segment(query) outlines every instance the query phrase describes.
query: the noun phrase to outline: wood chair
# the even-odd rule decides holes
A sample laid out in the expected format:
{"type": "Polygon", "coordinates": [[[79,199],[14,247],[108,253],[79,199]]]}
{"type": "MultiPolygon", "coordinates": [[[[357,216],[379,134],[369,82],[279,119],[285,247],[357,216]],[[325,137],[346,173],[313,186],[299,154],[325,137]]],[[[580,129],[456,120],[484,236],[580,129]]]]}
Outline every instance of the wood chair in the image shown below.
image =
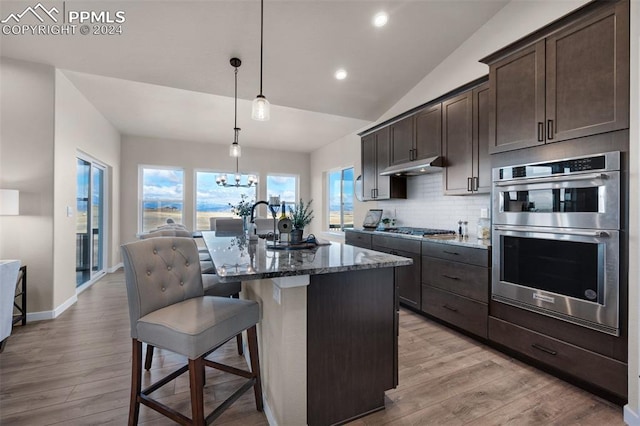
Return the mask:
{"type": "Polygon", "coordinates": [[[140,404],[146,405],[180,424],[187,425],[202,425],[210,423],[214,420],[246,391],[253,387],[257,410],[262,412],[263,406],[256,329],[260,316],[259,305],[254,301],[205,296],[203,286],[197,247],[193,238],[163,237],[133,242],[122,246],[131,328],[133,358],[132,363],[132,381],[128,425],[137,425],[140,404]],[[164,348],[188,358],[188,364],[180,368],[147,388],[142,390],[142,343],[164,348]],[[241,376],[248,379],[242,386],[205,417],[203,397],[205,366],[241,376]],[[191,418],[150,397],[150,394],[187,371],[189,375],[191,398],[191,418]],[[247,332],[251,371],[242,370],[205,359],[207,355],[244,330],[247,332]]]}

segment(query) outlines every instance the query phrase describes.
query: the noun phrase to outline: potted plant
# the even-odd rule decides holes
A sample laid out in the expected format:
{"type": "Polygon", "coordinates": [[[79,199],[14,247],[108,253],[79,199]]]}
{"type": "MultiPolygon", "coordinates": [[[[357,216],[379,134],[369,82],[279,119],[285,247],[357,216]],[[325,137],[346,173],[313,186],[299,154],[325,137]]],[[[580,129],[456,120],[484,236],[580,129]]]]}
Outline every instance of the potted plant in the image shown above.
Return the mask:
{"type": "Polygon", "coordinates": [[[305,206],[304,200],[300,199],[299,203],[289,206],[289,214],[293,229],[291,233],[291,244],[298,244],[302,242],[302,236],[304,227],[308,225],[314,219],[313,212],[310,208],[312,201],[311,199],[305,206]]]}
{"type": "Polygon", "coordinates": [[[249,197],[245,194],[241,194],[241,199],[238,203],[234,205],[230,203],[228,203],[231,208],[233,214],[242,218],[245,230],[246,231],[248,224],[248,219],[251,214],[251,210],[254,203],[254,200],[249,200],[249,197]]]}

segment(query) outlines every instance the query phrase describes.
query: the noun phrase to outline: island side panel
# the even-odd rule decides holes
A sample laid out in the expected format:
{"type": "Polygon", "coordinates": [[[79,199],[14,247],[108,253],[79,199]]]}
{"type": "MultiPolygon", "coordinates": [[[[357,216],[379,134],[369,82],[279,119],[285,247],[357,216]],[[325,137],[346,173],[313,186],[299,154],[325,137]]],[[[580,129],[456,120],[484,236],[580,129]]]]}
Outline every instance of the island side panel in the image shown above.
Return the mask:
{"type": "Polygon", "coordinates": [[[309,425],[328,425],[342,422],[384,408],[384,391],[392,388],[396,385],[397,363],[396,292],[393,267],[317,275],[312,275],[307,292],[307,417],[309,425]]]}
{"type": "Polygon", "coordinates": [[[286,425],[307,425],[306,349],[307,287],[282,288],[279,292],[279,302],[274,296],[275,282],[270,279],[243,281],[241,296],[246,299],[257,301],[261,308],[262,319],[258,324],[258,341],[263,393],[265,406],[265,412],[271,424],[286,425]]]}

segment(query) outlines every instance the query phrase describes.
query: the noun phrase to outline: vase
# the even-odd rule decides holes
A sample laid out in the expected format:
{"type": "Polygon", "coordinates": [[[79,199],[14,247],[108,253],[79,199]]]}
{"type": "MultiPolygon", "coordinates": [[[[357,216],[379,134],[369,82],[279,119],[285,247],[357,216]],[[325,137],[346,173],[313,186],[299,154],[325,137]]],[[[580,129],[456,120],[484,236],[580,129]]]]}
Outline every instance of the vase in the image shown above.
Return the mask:
{"type": "Polygon", "coordinates": [[[303,229],[294,229],[291,231],[290,238],[290,244],[300,244],[302,243],[303,229]]]}

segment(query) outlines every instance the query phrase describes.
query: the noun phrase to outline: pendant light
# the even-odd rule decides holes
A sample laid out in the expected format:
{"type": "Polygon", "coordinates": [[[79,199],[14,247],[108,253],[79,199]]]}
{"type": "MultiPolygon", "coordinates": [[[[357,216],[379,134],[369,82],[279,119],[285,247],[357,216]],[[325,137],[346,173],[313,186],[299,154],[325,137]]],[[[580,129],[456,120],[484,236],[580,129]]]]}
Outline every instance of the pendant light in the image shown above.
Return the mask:
{"type": "Polygon", "coordinates": [[[230,157],[241,157],[241,148],[238,142],[238,136],[240,129],[237,125],[237,78],[238,68],[241,64],[241,60],[237,58],[231,58],[230,63],[235,69],[234,73],[235,75],[235,81],[234,104],[234,138],[233,142],[230,147],[229,152],[230,157]]]}
{"type": "Polygon", "coordinates": [[[252,104],[252,119],[259,121],[268,121],[270,118],[270,104],[262,92],[263,68],[263,27],[264,5],[264,0],[261,0],[261,19],[260,32],[261,30],[260,39],[260,92],[254,100],[252,104]]]}
{"type": "Polygon", "coordinates": [[[230,63],[234,68],[235,80],[234,105],[234,139],[229,150],[229,155],[236,158],[236,171],[234,177],[233,182],[229,181],[226,174],[221,174],[216,177],[216,182],[219,186],[250,187],[257,185],[257,178],[253,175],[248,175],[248,184],[240,184],[242,174],[239,173],[239,158],[241,155],[241,148],[238,142],[238,136],[240,129],[237,125],[237,80],[238,68],[241,64],[241,60],[237,58],[231,58],[230,63]]]}

